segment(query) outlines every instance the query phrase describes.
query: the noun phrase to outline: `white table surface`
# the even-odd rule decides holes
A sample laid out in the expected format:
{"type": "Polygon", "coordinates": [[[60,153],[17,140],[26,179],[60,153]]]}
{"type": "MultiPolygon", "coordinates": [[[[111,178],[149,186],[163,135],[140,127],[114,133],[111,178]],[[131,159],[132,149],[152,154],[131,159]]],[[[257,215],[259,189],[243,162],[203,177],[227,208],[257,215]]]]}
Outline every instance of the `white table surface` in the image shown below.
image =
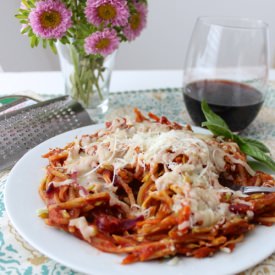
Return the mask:
{"type": "MultiPolygon", "coordinates": [[[[21,93],[25,91],[31,91],[40,94],[65,94],[63,80],[61,72],[24,72],[16,73],[4,72],[0,74],[0,95],[15,94],[21,93]]],[[[181,70],[145,70],[141,71],[135,70],[130,71],[114,71],[112,77],[110,90],[111,92],[131,90],[166,88],[182,87],[183,71],[181,70]]],[[[275,81],[275,70],[271,70],[269,79],[275,81]]]]}
{"type": "MultiPolygon", "coordinates": [[[[61,72],[29,72],[11,73],[5,72],[0,74],[0,95],[9,94],[13,93],[14,94],[26,91],[32,91],[41,94],[65,94],[63,80],[61,72]]],[[[174,87],[180,87],[182,84],[182,71],[178,70],[173,70],[169,71],[114,71],[112,76],[110,90],[111,92],[131,90],[148,89],[174,87]]]]}

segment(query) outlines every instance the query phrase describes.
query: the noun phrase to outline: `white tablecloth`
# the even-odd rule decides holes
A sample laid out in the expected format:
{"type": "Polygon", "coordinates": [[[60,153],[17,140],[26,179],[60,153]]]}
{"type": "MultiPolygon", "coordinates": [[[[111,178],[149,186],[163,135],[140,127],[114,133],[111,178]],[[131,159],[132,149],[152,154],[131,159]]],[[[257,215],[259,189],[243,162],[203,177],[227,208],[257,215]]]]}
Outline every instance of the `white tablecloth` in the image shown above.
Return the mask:
{"type": "MultiPolygon", "coordinates": [[[[183,76],[183,70],[150,70],[138,71],[134,70],[132,71],[114,71],[112,76],[110,90],[111,92],[131,90],[137,90],[180,87],[182,86],[183,76]]],[[[24,91],[32,91],[41,94],[65,94],[63,80],[61,72],[35,72],[13,73],[6,73],[0,73],[0,95],[13,93],[14,94],[24,91]]],[[[275,70],[270,70],[270,80],[275,81],[275,70]]]]}
{"type": "MultiPolygon", "coordinates": [[[[61,72],[25,72],[23,73],[0,73],[0,96],[4,94],[17,93],[28,90],[41,94],[65,94],[63,80],[61,72]]],[[[182,78],[183,74],[182,71],[114,71],[112,75],[110,90],[112,92],[119,91],[162,88],[173,87],[180,87],[182,84],[182,78]]]]}

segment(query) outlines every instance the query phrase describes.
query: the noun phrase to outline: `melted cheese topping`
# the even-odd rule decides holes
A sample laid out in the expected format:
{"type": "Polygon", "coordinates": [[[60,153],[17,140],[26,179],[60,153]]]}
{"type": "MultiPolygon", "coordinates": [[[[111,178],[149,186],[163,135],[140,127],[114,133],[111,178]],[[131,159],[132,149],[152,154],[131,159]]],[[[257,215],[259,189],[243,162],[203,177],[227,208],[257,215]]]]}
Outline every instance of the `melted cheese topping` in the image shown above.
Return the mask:
{"type": "Polygon", "coordinates": [[[73,183],[75,181],[71,179],[69,179],[59,182],[53,181],[49,183],[54,185],[54,187],[59,187],[65,185],[69,185],[73,183]]]}
{"type": "Polygon", "coordinates": [[[80,232],[85,240],[89,241],[90,239],[90,237],[94,237],[97,233],[96,229],[94,226],[90,225],[88,225],[86,218],[83,216],[75,219],[71,219],[69,223],[69,226],[73,226],[77,228],[80,232]]]}
{"type": "MultiPolygon", "coordinates": [[[[111,197],[110,205],[119,205],[126,211],[130,210],[129,206],[118,199],[115,193],[116,189],[112,182],[107,184],[95,170],[104,165],[112,165],[115,172],[127,165],[146,167],[150,166],[151,177],[155,182],[157,194],[163,190],[171,188],[177,188],[182,191],[172,197],[173,203],[172,210],[177,212],[185,205],[189,205],[192,213],[189,221],[179,225],[181,229],[190,226],[210,226],[226,218],[230,218],[234,214],[229,211],[229,204],[220,202],[221,193],[228,192],[227,188],[221,186],[218,180],[220,172],[224,170],[225,162],[224,157],[228,156],[233,163],[239,163],[245,167],[249,173],[253,174],[253,170],[245,162],[230,155],[219,145],[220,141],[208,135],[197,134],[185,129],[179,130],[171,130],[169,126],[147,121],[140,123],[129,122],[124,119],[115,119],[110,127],[99,131],[96,135],[83,137],[75,142],[74,147],[70,149],[69,154],[64,166],[69,174],[77,172],[77,183],[90,190],[97,192],[108,191],[111,197]],[[156,164],[163,164],[165,173],[158,177],[153,175],[153,170],[156,164]],[[182,163],[176,163],[175,158],[180,155],[187,156],[187,160],[182,163]]],[[[84,227],[78,222],[80,230],[84,227]]],[[[140,209],[141,213],[147,209],[140,209]]]]}

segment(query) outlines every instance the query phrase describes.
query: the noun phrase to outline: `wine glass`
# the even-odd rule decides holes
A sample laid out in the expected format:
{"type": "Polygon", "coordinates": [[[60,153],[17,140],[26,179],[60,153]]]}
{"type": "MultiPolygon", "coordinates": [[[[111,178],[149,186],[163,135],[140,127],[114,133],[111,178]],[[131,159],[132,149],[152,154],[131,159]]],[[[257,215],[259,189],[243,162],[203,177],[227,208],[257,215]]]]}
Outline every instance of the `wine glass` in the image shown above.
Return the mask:
{"type": "Polygon", "coordinates": [[[238,132],[244,129],[254,120],[263,104],[267,87],[269,64],[269,34],[267,24],[260,20],[232,17],[199,17],[196,23],[190,42],[185,61],[184,74],[184,90],[183,94],[186,107],[189,114],[196,125],[200,125],[205,119],[200,106],[201,101],[205,99],[213,111],[219,115],[225,120],[232,131],[238,132]]]}

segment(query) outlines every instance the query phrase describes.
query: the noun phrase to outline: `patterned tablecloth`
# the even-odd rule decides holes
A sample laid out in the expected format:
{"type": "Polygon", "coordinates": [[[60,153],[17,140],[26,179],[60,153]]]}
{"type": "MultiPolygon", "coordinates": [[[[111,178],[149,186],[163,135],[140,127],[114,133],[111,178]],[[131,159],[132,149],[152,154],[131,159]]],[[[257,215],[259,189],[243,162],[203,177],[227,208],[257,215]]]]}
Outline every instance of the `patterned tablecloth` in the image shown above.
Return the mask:
{"type": "MultiPolygon", "coordinates": [[[[4,204],[4,190],[9,171],[0,173],[0,274],[22,274],[26,275],[35,274],[40,274],[44,275],[51,274],[80,274],[44,256],[24,241],[15,230],[8,219],[4,204]]],[[[135,91],[111,94],[110,99],[110,109],[104,117],[97,117],[96,121],[101,122],[116,115],[123,115],[132,112],[133,106],[140,108],[141,110],[154,112],[158,115],[164,115],[172,120],[184,123],[185,122],[189,123],[190,119],[183,103],[181,89],[167,89],[140,91],[135,91]]],[[[275,157],[275,90],[271,86],[267,95],[265,103],[259,115],[252,125],[241,134],[259,139],[269,146],[275,157]]],[[[242,273],[242,275],[261,274],[275,274],[275,254],[274,254],[260,264],[242,273]]],[[[270,241],[274,241],[273,235],[270,241]]]]}

